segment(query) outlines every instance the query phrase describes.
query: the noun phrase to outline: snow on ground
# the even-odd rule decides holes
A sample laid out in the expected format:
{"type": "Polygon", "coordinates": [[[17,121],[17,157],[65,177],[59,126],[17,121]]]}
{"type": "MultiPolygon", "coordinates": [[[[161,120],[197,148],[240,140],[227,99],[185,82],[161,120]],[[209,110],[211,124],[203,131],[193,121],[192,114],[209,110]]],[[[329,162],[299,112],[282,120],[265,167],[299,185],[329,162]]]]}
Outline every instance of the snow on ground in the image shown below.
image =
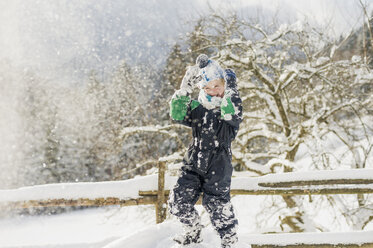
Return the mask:
{"type": "Polygon", "coordinates": [[[37,216],[19,216],[0,219],[0,248],[20,248],[24,247],[31,248],[58,248],[62,247],[71,248],[100,248],[115,240],[127,235],[129,235],[149,225],[154,225],[155,221],[154,207],[150,206],[132,206],[124,208],[111,207],[81,210],[57,215],[47,216],[43,215],[37,216]]]}
{"type": "MultiPolygon", "coordinates": [[[[62,247],[71,248],[95,248],[102,247],[113,248],[117,247],[164,248],[177,248],[171,238],[182,230],[180,226],[173,217],[160,225],[155,225],[155,213],[154,206],[132,206],[128,207],[106,207],[94,209],[89,209],[56,215],[46,216],[30,216],[24,215],[5,218],[0,219],[0,248],[58,248],[62,247]]],[[[113,196],[122,197],[138,197],[138,190],[156,190],[157,175],[152,175],[119,182],[58,184],[36,186],[10,190],[0,190],[0,202],[9,200],[46,199],[53,196],[66,197],[72,198],[113,196]]],[[[239,232],[240,242],[238,247],[249,247],[249,242],[261,243],[272,240],[279,242],[285,242],[293,240],[303,240],[304,243],[324,240],[331,236],[330,242],[344,242],[343,237],[348,237],[349,242],[357,241],[362,242],[367,239],[373,241],[373,232],[367,233],[361,233],[335,234],[326,236],[309,234],[301,236],[266,236],[263,242],[263,236],[254,235],[267,230],[261,230],[256,226],[258,213],[261,213],[268,203],[268,196],[245,196],[241,195],[231,198],[239,223],[239,232]]],[[[258,182],[271,182],[293,180],[344,178],[372,178],[372,169],[356,170],[326,171],[304,172],[270,175],[258,178],[250,178],[244,177],[240,173],[236,173],[232,181],[232,189],[239,188],[259,189],[258,182]]],[[[212,228],[207,213],[201,206],[196,206],[202,217],[202,223],[207,226],[203,233],[204,243],[195,247],[204,248],[219,247],[219,238],[212,228]]],[[[166,188],[171,188],[175,181],[176,177],[166,177],[166,188]]],[[[330,221],[326,212],[319,211],[324,221],[330,221]]],[[[348,231],[350,227],[346,226],[338,231],[348,231]]],[[[368,226],[365,230],[373,230],[373,224],[368,226]]],[[[273,226],[277,220],[271,220],[273,226]]]]}
{"type": "MultiPolygon", "coordinates": [[[[28,216],[24,215],[0,219],[0,248],[7,248],[120,248],[177,248],[171,238],[181,231],[181,225],[173,218],[169,218],[165,223],[155,225],[155,211],[153,206],[130,206],[128,207],[106,207],[82,210],[50,216],[28,216]]],[[[367,228],[370,232],[339,233],[327,234],[320,233],[316,235],[307,233],[300,236],[296,234],[262,236],[256,233],[260,232],[255,224],[257,215],[263,207],[262,203],[267,200],[266,196],[235,196],[232,200],[239,223],[239,228],[238,232],[240,241],[238,248],[249,247],[250,242],[261,243],[275,242],[284,244],[296,240],[305,243],[327,241],[331,243],[373,241],[373,225],[367,228]]],[[[202,217],[202,222],[206,227],[203,232],[204,243],[189,248],[214,248],[219,247],[219,239],[209,222],[207,213],[199,204],[197,208],[202,217]]]]}
{"type": "MultiPolygon", "coordinates": [[[[265,235],[251,234],[239,232],[239,241],[236,248],[249,248],[251,244],[264,245],[272,245],[313,244],[362,244],[364,243],[373,242],[373,231],[367,232],[356,232],[334,233],[303,233],[281,234],[267,234],[265,235]]],[[[168,221],[167,222],[149,227],[134,234],[117,240],[104,247],[105,248],[120,248],[124,247],[129,248],[135,248],[139,247],[144,248],[174,248],[181,247],[173,242],[172,238],[176,233],[181,231],[179,223],[168,221]]],[[[203,243],[189,246],[191,248],[213,248],[220,247],[220,240],[210,226],[202,231],[203,243]]]]}
{"type": "MultiPolygon", "coordinates": [[[[172,239],[176,234],[182,231],[180,224],[175,221],[168,221],[158,225],[154,225],[127,237],[116,240],[103,248],[139,248],[137,247],[146,248],[173,248],[182,247],[174,242],[172,239]]],[[[203,242],[199,244],[188,246],[191,248],[213,248],[220,247],[220,239],[214,231],[211,226],[209,226],[203,230],[202,235],[203,242]]],[[[240,241],[237,248],[246,248],[251,247],[247,242],[240,241]]]]}
{"type": "MultiPolygon", "coordinates": [[[[121,247],[132,248],[176,248],[171,238],[181,231],[181,226],[172,218],[159,225],[155,225],[155,211],[153,206],[132,206],[123,208],[115,207],[110,207],[82,210],[51,216],[20,216],[0,219],[0,248],[100,248],[104,247],[109,248],[121,247]]],[[[246,244],[251,242],[262,243],[266,241],[275,241],[279,243],[287,242],[295,239],[306,243],[329,239],[330,242],[338,243],[343,242],[363,242],[364,240],[373,242],[373,232],[365,233],[337,233],[327,236],[306,234],[301,237],[296,235],[290,236],[259,236],[254,234],[259,232],[256,226],[256,215],[260,212],[266,197],[262,196],[235,196],[232,200],[239,222],[240,247],[250,247],[246,244]]],[[[203,232],[204,244],[190,248],[205,248],[218,247],[219,240],[217,234],[213,231],[207,215],[201,206],[196,206],[202,215],[203,224],[207,226],[203,232]]],[[[369,225],[366,229],[373,230],[373,225],[369,225]]]]}
{"type": "MultiPolygon", "coordinates": [[[[130,206],[128,207],[106,207],[94,209],[89,209],[54,215],[25,216],[27,215],[9,217],[0,219],[0,248],[97,248],[101,248],[114,242],[112,245],[127,239],[132,242],[133,246],[123,246],[127,248],[134,247],[138,248],[147,247],[157,247],[155,246],[146,246],[149,244],[159,243],[161,248],[171,248],[173,244],[171,237],[181,231],[181,227],[173,217],[169,218],[165,224],[155,225],[155,211],[154,206],[130,206]],[[140,236],[143,236],[137,241],[135,240],[140,236]],[[135,242],[143,242],[141,245],[135,242]]],[[[261,203],[265,198],[265,196],[236,196],[231,200],[236,210],[236,215],[240,222],[239,232],[254,233],[256,228],[255,221],[255,216],[261,208],[261,203]]],[[[202,217],[202,223],[207,226],[204,235],[204,246],[197,247],[218,247],[219,240],[217,234],[213,231],[207,214],[203,207],[199,205],[196,206],[202,217]]]]}

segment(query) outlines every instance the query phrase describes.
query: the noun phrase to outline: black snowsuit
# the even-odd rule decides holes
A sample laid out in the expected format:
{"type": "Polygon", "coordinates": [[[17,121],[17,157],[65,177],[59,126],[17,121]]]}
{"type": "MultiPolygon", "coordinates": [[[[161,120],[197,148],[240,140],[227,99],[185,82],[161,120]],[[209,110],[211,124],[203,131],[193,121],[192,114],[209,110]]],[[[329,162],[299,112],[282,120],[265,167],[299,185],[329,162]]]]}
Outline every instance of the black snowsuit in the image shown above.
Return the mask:
{"type": "MultiPolygon", "coordinates": [[[[236,227],[238,222],[234,215],[233,208],[230,202],[230,192],[231,178],[233,169],[231,163],[231,143],[235,138],[242,120],[242,110],[241,101],[236,86],[236,76],[232,70],[228,69],[225,72],[226,92],[231,92],[228,101],[231,107],[228,111],[228,117],[223,115],[223,107],[210,110],[206,109],[203,105],[184,97],[185,109],[185,115],[183,119],[183,113],[177,122],[192,127],[193,139],[185,156],[181,174],[173,190],[170,195],[169,205],[171,214],[175,215],[184,224],[188,226],[199,224],[200,218],[194,206],[203,191],[203,205],[209,214],[212,223],[222,239],[226,239],[230,237],[237,239],[236,232],[236,227]]],[[[175,95],[171,101],[171,111],[183,111],[181,107],[175,109],[175,102],[179,100],[175,95]]]]}

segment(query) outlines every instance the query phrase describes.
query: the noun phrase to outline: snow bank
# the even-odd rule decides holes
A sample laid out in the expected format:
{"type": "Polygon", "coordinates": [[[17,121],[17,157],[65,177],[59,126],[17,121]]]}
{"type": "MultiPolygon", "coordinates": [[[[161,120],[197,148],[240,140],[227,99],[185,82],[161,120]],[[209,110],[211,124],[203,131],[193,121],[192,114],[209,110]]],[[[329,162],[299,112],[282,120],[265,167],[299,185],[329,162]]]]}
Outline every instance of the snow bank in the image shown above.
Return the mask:
{"type": "MultiPolygon", "coordinates": [[[[134,234],[117,240],[111,243],[103,248],[124,248],[122,247],[131,248],[174,248],[183,247],[174,242],[173,239],[174,236],[182,232],[181,225],[175,221],[168,221],[161,224],[155,225],[150,226],[134,234]]],[[[203,242],[199,244],[193,245],[189,245],[188,248],[213,248],[220,247],[220,240],[218,236],[213,230],[210,225],[202,231],[202,236],[203,242]]],[[[246,243],[241,242],[237,248],[248,248],[251,246],[246,243]]]]}
{"type": "MultiPolygon", "coordinates": [[[[373,231],[358,231],[356,232],[324,233],[303,233],[269,234],[255,234],[239,233],[239,242],[236,248],[247,248],[254,244],[257,245],[278,245],[317,244],[331,244],[335,245],[340,244],[356,244],[360,245],[366,243],[373,243],[373,231]]],[[[171,238],[182,231],[179,223],[172,221],[168,221],[158,225],[153,225],[134,234],[117,240],[104,247],[105,248],[120,248],[124,247],[129,248],[135,248],[139,247],[144,248],[173,248],[180,247],[171,238]]],[[[211,225],[203,230],[202,235],[203,239],[203,243],[193,246],[189,246],[192,248],[213,248],[220,247],[220,240],[217,234],[212,230],[211,225]]]]}
{"type": "Polygon", "coordinates": [[[133,247],[133,248],[137,247],[146,248],[160,248],[171,247],[173,244],[172,237],[177,233],[182,231],[180,225],[170,222],[166,222],[161,224],[155,225],[155,224],[141,230],[132,235],[127,236],[119,239],[115,241],[104,247],[105,248],[120,248],[125,247],[129,248],[133,247]]]}
{"type": "Polygon", "coordinates": [[[361,245],[365,243],[373,243],[373,231],[356,231],[352,232],[345,232],[333,233],[329,232],[319,233],[298,233],[276,234],[265,234],[261,235],[255,234],[246,234],[241,236],[243,242],[249,242],[250,244],[265,245],[280,245],[309,244],[307,245],[316,244],[331,244],[335,245],[340,244],[354,244],[361,245]]]}
{"type": "Polygon", "coordinates": [[[111,207],[98,208],[81,210],[55,215],[36,215],[32,216],[26,215],[13,216],[8,218],[0,218],[0,248],[101,248],[110,243],[124,236],[128,236],[145,227],[155,223],[154,206],[141,206],[115,207],[111,207]]]}

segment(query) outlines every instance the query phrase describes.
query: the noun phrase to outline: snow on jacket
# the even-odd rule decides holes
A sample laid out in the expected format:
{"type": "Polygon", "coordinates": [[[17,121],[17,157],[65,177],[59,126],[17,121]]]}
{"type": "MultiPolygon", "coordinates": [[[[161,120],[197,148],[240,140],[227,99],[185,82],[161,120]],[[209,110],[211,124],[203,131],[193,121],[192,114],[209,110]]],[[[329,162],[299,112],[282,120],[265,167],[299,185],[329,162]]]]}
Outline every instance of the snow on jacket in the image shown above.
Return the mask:
{"type": "Polygon", "coordinates": [[[172,119],[182,124],[192,128],[193,141],[190,145],[186,155],[185,162],[190,165],[193,169],[202,174],[207,173],[216,154],[224,152],[231,162],[231,143],[235,138],[239,129],[240,122],[242,121],[242,102],[236,87],[236,78],[235,74],[230,68],[225,71],[225,79],[226,87],[224,96],[220,107],[215,108],[210,110],[206,108],[199,102],[190,98],[189,94],[179,94],[175,93],[170,102],[170,115],[172,119]]]}

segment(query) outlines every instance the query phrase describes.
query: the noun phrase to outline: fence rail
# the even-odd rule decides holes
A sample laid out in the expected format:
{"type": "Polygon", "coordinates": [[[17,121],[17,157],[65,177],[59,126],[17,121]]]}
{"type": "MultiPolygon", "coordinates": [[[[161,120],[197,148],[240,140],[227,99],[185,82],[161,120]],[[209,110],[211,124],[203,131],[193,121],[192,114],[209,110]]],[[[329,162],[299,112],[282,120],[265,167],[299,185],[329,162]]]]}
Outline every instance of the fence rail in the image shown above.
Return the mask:
{"type": "Polygon", "coordinates": [[[49,207],[60,207],[83,206],[87,207],[92,206],[111,206],[116,205],[123,206],[146,205],[153,205],[157,203],[157,196],[146,196],[134,199],[122,199],[113,197],[103,198],[90,199],[86,198],[72,199],[60,199],[38,200],[21,201],[4,203],[2,205],[8,208],[13,209],[26,208],[49,207]]]}

